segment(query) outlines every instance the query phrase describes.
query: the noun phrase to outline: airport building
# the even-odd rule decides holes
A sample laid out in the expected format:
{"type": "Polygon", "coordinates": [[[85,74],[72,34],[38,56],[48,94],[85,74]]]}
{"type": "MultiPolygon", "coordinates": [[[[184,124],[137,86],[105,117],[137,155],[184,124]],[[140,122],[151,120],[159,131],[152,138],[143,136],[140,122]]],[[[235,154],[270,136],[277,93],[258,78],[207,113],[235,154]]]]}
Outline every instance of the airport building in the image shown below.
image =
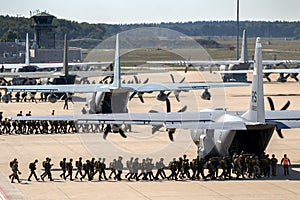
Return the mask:
{"type": "MultiPolygon", "coordinates": [[[[30,40],[30,62],[32,63],[39,62],[37,63],[59,62],[63,62],[63,49],[56,48],[56,37],[55,30],[57,26],[52,24],[54,19],[55,21],[55,16],[45,12],[41,12],[31,17],[32,21],[33,22],[31,26],[34,30],[34,38],[30,40]]],[[[23,63],[25,59],[25,41],[20,42],[18,40],[14,42],[10,42],[0,43],[0,63],[23,63]]],[[[70,47],[68,57],[69,61],[72,62],[82,61],[82,52],[81,48],[70,47]]]]}

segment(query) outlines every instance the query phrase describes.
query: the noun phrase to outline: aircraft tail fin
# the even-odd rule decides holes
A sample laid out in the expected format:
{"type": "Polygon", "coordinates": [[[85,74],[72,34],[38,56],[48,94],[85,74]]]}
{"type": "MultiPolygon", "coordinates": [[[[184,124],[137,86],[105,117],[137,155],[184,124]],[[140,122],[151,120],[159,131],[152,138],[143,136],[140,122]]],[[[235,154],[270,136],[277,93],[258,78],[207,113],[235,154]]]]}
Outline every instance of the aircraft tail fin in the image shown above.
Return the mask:
{"type": "Polygon", "coordinates": [[[120,88],[121,86],[121,81],[120,64],[120,57],[119,40],[119,34],[117,34],[116,37],[116,44],[115,51],[114,68],[114,76],[113,80],[112,87],[116,88],[120,88]]]}
{"type": "Polygon", "coordinates": [[[259,36],[256,40],[255,55],[254,62],[254,68],[252,82],[252,89],[250,101],[250,106],[249,111],[246,112],[243,116],[243,117],[251,122],[265,123],[265,117],[264,96],[263,84],[262,53],[262,47],[261,42],[259,36]]]}
{"type": "Polygon", "coordinates": [[[249,62],[248,61],[248,54],[247,39],[246,30],[243,30],[242,46],[241,51],[240,61],[244,62],[245,63],[249,62]]]}
{"type": "Polygon", "coordinates": [[[69,75],[68,66],[68,45],[67,36],[65,33],[64,38],[64,49],[63,64],[63,68],[64,76],[68,76],[69,75]]]}
{"type": "Polygon", "coordinates": [[[27,32],[26,34],[26,42],[25,49],[26,47],[25,54],[25,65],[28,66],[30,65],[29,55],[30,57],[29,52],[29,37],[27,32]]]}

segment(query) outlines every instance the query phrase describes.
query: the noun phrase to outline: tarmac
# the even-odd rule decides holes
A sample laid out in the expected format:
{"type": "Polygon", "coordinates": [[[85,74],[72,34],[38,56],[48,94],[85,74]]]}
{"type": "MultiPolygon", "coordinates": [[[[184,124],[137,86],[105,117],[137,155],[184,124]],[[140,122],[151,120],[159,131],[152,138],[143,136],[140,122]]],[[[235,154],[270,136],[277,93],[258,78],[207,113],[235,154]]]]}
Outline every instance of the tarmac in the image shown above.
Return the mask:
{"type": "MultiPolygon", "coordinates": [[[[32,200],[47,199],[143,199],[194,199],[198,198],[210,200],[270,199],[274,200],[285,199],[293,200],[300,199],[300,167],[300,138],[299,129],[283,130],[284,139],[280,139],[275,132],[265,153],[276,155],[279,161],[286,152],[292,163],[290,176],[283,176],[283,170],[281,166],[278,167],[278,176],[269,178],[240,180],[212,181],[193,181],[189,180],[177,181],[141,181],[137,182],[124,180],[117,182],[113,180],[103,181],[65,181],[59,178],[60,170],[53,171],[54,181],[37,182],[33,179],[29,183],[27,179],[29,174],[28,164],[36,159],[39,160],[37,172],[39,176],[42,172],[42,161],[47,157],[51,157],[54,169],[59,169],[59,162],[63,157],[77,159],[81,156],[84,160],[93,158],[106,158],[107,166],[111,160],[123,155],[123,165],[132,156],[142,158],[151,157],[156,161],[161,157],[165,158],[165,165],[173,158],[186,154],[191,159],[195,158],[197,150],[190,137],[188,130],[177,130],[174,138],[176,142],[170,142],[164,129],[153,135],[151,133],[151,127],[145,126],[132,126],[132,133],[127,133],[128,139],[121,138],[118,134],[109,134],[106,141],[102,137],[102,133],[55,134],[37,135],[16,135],[0,136],[0,199],[28,199],[32,200]],[[19,164],[21,183],[11,183],[8,177],[11,173],[9,162],[18,157],[19,164]]],[[[195,111],[212,107],[225,107],[229,110],[247,110],[249,106],[251,86],[237,88],[215,89],[210,90],[212,95],[212,101],[202,101],[199,95],[202,91],[181,92],[180,97],[181,102],[177,102],[173,94],[169,94],[173,112],[187,105],[187,111],[195,111]]],[[[63,110],[64,101],[54,104],[42,102],[35,103],[31,102],[0,104],[4,117],[15,116],[21,109],[25,115],[30,109],[33,115],[49,115],[54,108],[56,114],[66,114],[79,113],[84,103],[84,95],[74,95],[74,104],[69,103],[69,110],[63,110]]],[[[289,109],[300,109],[299,101],[300,87],[296,81],[289,79],[288,83],[264,82],[265,95],[273,98],[275,106],[278,110],[288,100],[292,101],[289,109]]],[[[147,112],[151,109],[164,112],[166,103],[157,101],[154,93],[150,94],[144,93],[145,104],[141,103],[137,97],[128,103],[129,112],[147,112]]],[[[174,72],[175,80],[179,82],[184,75],[186,78],[185,82],[208,81],[215,80],[217,75],[213,75],[206,72],[189,72],[185,74],[181,72],[174,72]]],[[[150,76],[150,82],[171,82],[169,75],[139,75],[141,81],[150,76]]],[[[271,75],[271,79],[275,81],[276,75],[271,75]]],[[[269,109],[268,101],[264,106],[269,109]]],[[[133,79],[129,76],[126,80],[133,79]]]]}

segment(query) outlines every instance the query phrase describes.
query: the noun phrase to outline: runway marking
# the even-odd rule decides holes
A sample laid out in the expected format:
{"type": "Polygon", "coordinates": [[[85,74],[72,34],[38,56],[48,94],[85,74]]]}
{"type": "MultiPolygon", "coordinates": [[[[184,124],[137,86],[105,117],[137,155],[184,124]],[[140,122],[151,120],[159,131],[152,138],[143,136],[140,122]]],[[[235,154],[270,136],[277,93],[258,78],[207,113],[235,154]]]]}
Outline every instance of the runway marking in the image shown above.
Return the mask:
{"type": "Polygon", "coordinates": [[[6,194],[4,190],[3,191],[2,187],[0,187],[0,200],[10,200],[10,199],[6,194]]]}

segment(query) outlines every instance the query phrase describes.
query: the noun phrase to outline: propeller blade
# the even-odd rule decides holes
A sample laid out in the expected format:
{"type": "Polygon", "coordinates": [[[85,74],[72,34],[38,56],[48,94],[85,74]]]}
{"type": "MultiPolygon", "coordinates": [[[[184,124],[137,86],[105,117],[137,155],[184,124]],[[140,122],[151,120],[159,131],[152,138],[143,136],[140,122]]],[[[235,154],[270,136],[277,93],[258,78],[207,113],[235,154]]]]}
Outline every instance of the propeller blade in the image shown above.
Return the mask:
{"type": "Polygon", "coordinates": [[[298,83],[299,81],[299,80],[296,75],[294,78],[298,83]]]}
{"type": "Polygon", "coordinates": [[[139,97],[139,98],[142,103],[144,103],[144,100],[142,94],[141,94],[137,96],[139,97]]]}
{"type": "Polygon", "coordinates": [[[275,107],[273,101],[271,97],[267,97],[270,107],[271,110],[275,110],[275,107]]]}
{"type": "Polygon", "coordinates": [[[106,139],[109,132],[111,132],[111,126],[108,124],[104,130],[103,139],[106,139]]]}
{"type": "Polygon", "coordinates": [[[173,132],[172,131],[168,131],[168,135],[170,140],[173,142],[174,140],[173,136],[173,132]]]}
{"type": "Polygon", "coordinates": [[[188,66],[186,66],[185,68],[185,72],[186,74],[188,70],[188,66]]]}
{"type": "Polygon", "coordinates": [[[175,80],[173,75],[171,73],[170,75],[173,83],[175,83],[175,80]]]}
{"type": "Polygon", "coordinates": [[[178,83],[180,83],[184,82],[185,78],[184,76],[181,81],[178,83]]]}
{"type": "Polygon", "coordinates": [[[158,130],[164,126],[161,125],[153,125],[152,128],[152,134],[153,134],[158,131],[160,131],[158,130]]]}
{"type": "Polygon", "coordinates": [[[186,104],[184,107],[177,111],[180,112],[185,112],[187,108],[186,104]]]}
{"type": "Polygon", "coordinates": [[[111,77],[109,76],[107,76],[103,78],[102,81],[104,81],[108,79],[109,78],[111,77]]]}
{"type": "Polygon", "coordinates": [[[166,102],[167,112],[171,112],[171,105],[169,99],[167,97],[166,102]]]}
{"type": "Polygon", "coordinates": [[[158,113],[158,111],[154,110],[150,110],[147,112],[152,113],[158,113]]]}
{"type": "Polygon", "coordinates": [[[180,102],[179,96],[179,92],[175,93],[174,92],[175,97],[178,102],[180,102]]]}
{"type": "Polygon", "coordinates": [[[284,137],[282,133],[281,129],[276,129],[278,136],[283,139],[284,137]]]}
{"type": "Polygon", "coordinates": [[[290,105],[290,101],[288,100],[286,104],[280,109],[282,110],[286,110],[290,105]]]}
{"type": "Polygon", "coordinates": [[[167,95],[168,97],[171,93],[171,91],[167,93],[167,95]]]}
{"type": "Polygon", "coordinates": [[[288,79],[286,78],[290,77],[291,74],[288,74],[283,78],[288,79]]]}
{"type": "Polygon", "coordinates": [[[135,84],[136,83],[138,83],[138,79],[137,76],[134,75],[135,84]]]}
{"type": "Polygon", "coordinates": [[[123,138],[127,138],[127,137],[124,132],[120,127],[119,129],[119,133],[123,138]]]}
{"type": "Polygon", "coordinates": [[[148,83],[149,79],[148,77],[143,83],[144,84],[148,83]]]}
{"type": "Polygon", "coordinates": [[[138,92],[133,92],[130,97],[129,100],[130,101],[137,93],[138,92]]]}

